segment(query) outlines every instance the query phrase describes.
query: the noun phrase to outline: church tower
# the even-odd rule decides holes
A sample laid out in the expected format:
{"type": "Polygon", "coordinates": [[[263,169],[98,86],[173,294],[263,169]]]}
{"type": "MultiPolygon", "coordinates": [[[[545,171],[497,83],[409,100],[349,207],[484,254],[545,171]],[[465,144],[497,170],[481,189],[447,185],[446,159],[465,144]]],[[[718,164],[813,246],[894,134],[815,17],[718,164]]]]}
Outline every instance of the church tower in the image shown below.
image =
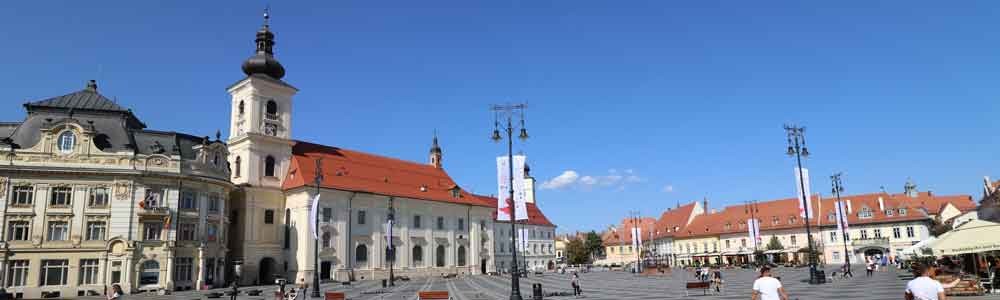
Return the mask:
{"type": "Polygon", "coordinates": [[[435,132],[433,139],[432,144],[430,151],[429,158],[429,164],[437,168],[442,168],[442,151],[438,143],[438,138],[435,132]]]}
{"type": "Polygon", "coordinates": [[[294,143],[291,139],[292,98],[298,90],[282,80],[286,71],[274,56],[274,36],[269,27],[269,15],[265,11],[263,24],[256,34],[256,49],[254,54],[243,62],[242,69],[247,77],[234,84],[227,89],[231,96],[231,123],[229,140],[232,181],[236,184],[247,184],[252,186],[276,188],[280,186],[290,161],[291,148],[294,143]]]}

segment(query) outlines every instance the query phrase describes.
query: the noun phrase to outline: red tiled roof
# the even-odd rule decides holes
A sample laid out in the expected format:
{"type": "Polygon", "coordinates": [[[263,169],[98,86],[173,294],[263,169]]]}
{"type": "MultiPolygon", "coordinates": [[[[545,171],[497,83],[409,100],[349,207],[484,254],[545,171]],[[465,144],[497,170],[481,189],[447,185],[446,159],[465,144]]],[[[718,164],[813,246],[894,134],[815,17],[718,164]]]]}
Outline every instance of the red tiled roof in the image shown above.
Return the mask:
{"type": "Polygon", "coordinates": [[[299,141],[293,146],[291,164],[282,186],[286,190],[312,185],[316,174],[316,158],[322,158],[323,180],[321,184],[324,188],[433,201],[487,207],[495,207],[495,201],[490,201],[462,190],[444,170],[430,165],[407,161],[351,150],[299,141]],[[454,197],[452,191],[455,187],[459,189],[459,197],[454,197]]]}
{"type": "MultiPolygon", "coordinates": [[[[518,224],[525,224],[543,226],[547,226],[556,227],[556,225],[551,222],[538,207],[535,203],[526,203],[527,210],[528,216],[528,220],[518,221],[518,224]]],[[[490,201],[492,204],[493,209],[494,207],[493,216],[494,220],[496,220],[496,213],[497,201],[495,197],[479,196],[478,197],[486,199],[485,201],[490,201]]]]}
{"type": "Polygon", "coordinates": [[[647,217],[643,218],[639,218],[638,221],[629,218],[623,219],[621,225],[613,235],[613,239],[605,242],[606,245],[615,244],[627,244],[632,242],[632,234],[631,229],[635,226],[641,228],[642,240],[648,240],[652,239],[655,232],[655,228],[656,219],[647,217]]]}
{"type": "Polygon", "coordinates": [[[697,203],[693,202],[688,204],[663,212],[660,217],[655,223],[654,238],[670,237],[673,236],[685,228],[692,213],[697,203]]]}

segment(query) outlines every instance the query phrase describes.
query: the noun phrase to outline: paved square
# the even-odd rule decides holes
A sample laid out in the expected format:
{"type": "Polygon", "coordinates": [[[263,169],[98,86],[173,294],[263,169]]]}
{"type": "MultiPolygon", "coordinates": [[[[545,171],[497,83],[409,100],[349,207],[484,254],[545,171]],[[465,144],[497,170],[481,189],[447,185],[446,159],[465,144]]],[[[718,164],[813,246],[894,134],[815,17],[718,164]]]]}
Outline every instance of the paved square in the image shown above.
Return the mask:
{"type": "MultiPolygon", "coordinates": [[[[757,274],[752,270],[724,270],[725,288],[721,294],[711,293],[705,295],[700,291],[691,291],[691,296],[685,296],[685,282],[695,281],[693,273],[674,268],[670,273],[660,276],[640,276],[624,272],[602,271],[581,274],[582,299],[749,299],[751,286],[757,274]]],[[[396,287],[381,289],[381,281],[365,281],[346,286],[332,283],[323,285],[323,291],[344,291],[348,299],[369,300],[416,300],[417,291],[448,290],[454,300],[503,300],[509,298],[509,278],[493,276],[468,276],[453,279],[431,278],[416,278],[410,281],[397,283],[396,287]]],[[[863,268],[859,276],[816,286],[807,284],[807,268],[776,268],[773,275],[779,276],[792,299],[903,299],[903,288],[909,277],[895,270],[877,273],[871,278],[864,277],[863,268]]],[[[524,299],[531,299],[531,285],[540,282],[545,293],[560,292],[571,292],[569,274],[546,273],[540,276],[531,276],[521,280],[521,291],[524,299]]],[[[187,291],[165,296],[149,295],[131,295],[131,299],[206,299],[203,292],[187,291]]],[[[972,300],[1000,299],[1000,294],[975,297],[956,297],[952,299],[972,300]]],[[[273,295],[274,286],[259,287],[245,287],[240,290],[258,289],[263,290],[265,295],[273,295]]],[[[237,299],[270,300],[273,296],[262,296],[252,297],[243,295],[237,299]]],[[[545,299],[577,299],[571,295],[545,299]]],[[[97,296],[86,299],[102,299],[97,296]]]]}

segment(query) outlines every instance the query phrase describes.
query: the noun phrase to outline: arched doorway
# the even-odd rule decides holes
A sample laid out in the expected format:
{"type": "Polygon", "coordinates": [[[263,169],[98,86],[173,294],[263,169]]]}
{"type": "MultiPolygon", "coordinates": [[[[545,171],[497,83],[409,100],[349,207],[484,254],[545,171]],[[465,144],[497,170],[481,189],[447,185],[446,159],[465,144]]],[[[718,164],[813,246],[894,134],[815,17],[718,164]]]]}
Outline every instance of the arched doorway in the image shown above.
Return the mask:
{"type": "Polygon", "coordinates": [[[466,254],[465,247],[463,246],[459,246],[457,252],[457,265],[461,267],[467,266],[466,265],[466,254]]]}
{"type": "Polygon", "coordinates": [[[153,285],[159,284],[160,274],[160,266],[158,262],[154,260],[148,260],[141,264],[140,268],[140,272],[139,281],[140,286],[153,285]]]}
{"type": "Polygon", "coordinates": [[[444,267],[445,265],[445,247],[442,245],[438,245],[436,251],[436,262],[435,262],[437,267],[444,267]]]}
{"type": "Polygon", "coordinates": [[[263,257],[260,262],[258,272],[258,284],[267,285],[273,284],[275,277],[276,266],[276,262],[273,258],[267,257],[263,257]]]}

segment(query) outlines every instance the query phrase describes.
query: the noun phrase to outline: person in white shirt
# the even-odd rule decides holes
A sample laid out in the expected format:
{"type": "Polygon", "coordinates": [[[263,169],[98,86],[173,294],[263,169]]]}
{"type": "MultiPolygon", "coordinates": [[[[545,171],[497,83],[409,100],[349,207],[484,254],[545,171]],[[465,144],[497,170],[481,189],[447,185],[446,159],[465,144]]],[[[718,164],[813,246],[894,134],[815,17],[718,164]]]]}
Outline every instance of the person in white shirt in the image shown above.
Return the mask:
{"type": "Polygon", "coordinates": [[[916,263],[911,267],[917,277],[907,283],[905,291],[905,300],[948,300],[943,289],[953,287],[960,282],[959,278],[952,282],[947,284],[942,284],[933,278],[936,274],[936,270],[934,266],[929,266],[922,263],[916,263]]]}
{"type": "Polygon", "coordinates": [[[761,276],[753,282],[752,300],[789,300],[788,296],[779,280],[771,276],[769,267],[761,267],[761,276]]]}

